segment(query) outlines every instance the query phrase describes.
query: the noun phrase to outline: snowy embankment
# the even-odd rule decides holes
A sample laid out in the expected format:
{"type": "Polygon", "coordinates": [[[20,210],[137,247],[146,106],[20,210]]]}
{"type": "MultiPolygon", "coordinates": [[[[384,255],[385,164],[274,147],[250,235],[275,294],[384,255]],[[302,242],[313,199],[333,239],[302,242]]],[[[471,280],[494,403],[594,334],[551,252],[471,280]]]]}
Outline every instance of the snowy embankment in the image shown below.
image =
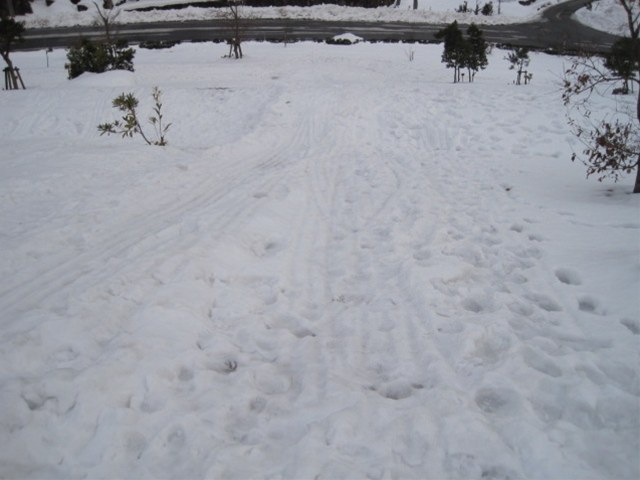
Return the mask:
{"type": "Polygon", "coordinates": [[[632,178],[614,186],[585,180],[583,166],[568,161],[575,142],[565,124],[559,89],[563,58],[535,54],[532,59],[533,85],[516,87],[501,50],[494,50],[489,68],[471,84],[452,85],[438,46],[358,44],[347,48],[305,43],[286,46],[249,43],[244,61],[223,60],[224,45],[198,44],[136,53],[136,73],[114,72],[65,80],[65,51],[53,51],[46,69],[44,51],[14,54],[29,90],[0,93],[0,128],[4,136],[0,162],[0,478],[62,478],[638,478],[639,473],[639,196],[630,195],[632,178]],[[110,100],[125,90],[141,98],[140,115],[146,117],[154,84],[162,88],[166,120],[173,122],[167,148],[145,146],[141,140],[97,136],[97,124],[116,118],[110,100]]]}
{"type": "MultiPolygon", "coordinates": [[[[494,1],[494,15],[488,16],[455,12],[465,0],[419,0],[417,10],[413,10],[413,0],[402,0],[398,6],[374,8],[354,8],[328,4],[309,7],[266,7],[262,8],[242,7],[242,18],[274,18],[354,21],[421,22],[440,24],[450,23],[456,20],[461,23],[494,24],[506,24],[538,20],[540,8],[562,1],[556,0],[540,1],[524,6],[513,0],[502,1],[498,12],[498,2],[494,1]]],[[[157,5],[186,3],[181,1],[141,0],[137,2],[128,2],[119,7],[118,23],[135,23],[169,21],[206,20],[227,14],[223,9],[191,7],[173,10],[158,10],[151,12],[142,12],[133,10],[157,5]]],[[[23,17],[27,28],[85,25],[93,25],[96,21],[95,6],[90,1],[81,0],[81,4],[87,7],[88,11],[78,12],[75,5],[66,1],[59,0],[48,7],[42,2],[33,4],[34,14],[23,17]]],[[[476,2],[472,0],[466,0],[470,9],[475,8],[476,2]]],[[[489,1],[479,0],[480,7],[489,1]]]]}
{"type": "MultiPolygon", "coordinates": [[[[621,6],[618,0],[599,0],[594,2],[590,8],[584,8],[577,11],[574,15],[575,20],[580,22],[595,29],[620,36],[629,36],[629,29],[628,22],[625,11],[621,6]]],[[[635,10],[637,16],[639,7],[638,7],[636,3],[635,10]]]]}

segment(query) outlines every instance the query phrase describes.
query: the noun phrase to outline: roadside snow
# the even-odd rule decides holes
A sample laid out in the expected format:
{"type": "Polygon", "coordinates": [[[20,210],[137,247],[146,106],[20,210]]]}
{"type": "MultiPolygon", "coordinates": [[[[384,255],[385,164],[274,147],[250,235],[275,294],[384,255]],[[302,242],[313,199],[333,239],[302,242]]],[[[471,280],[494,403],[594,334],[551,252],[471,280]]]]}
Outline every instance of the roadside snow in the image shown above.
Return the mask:
{"type": "MultiPolygon", "coordinates": [[[[419,10],[412,10],[413,0],[402,0],[398,7],[384,7],[372,9],[343,7],[336,5],[323,5],[308,7],[299,7],[243,8],[244,18],[284,18],[330,20],[344,20],[447,23],[455,20],[480,24],[507,24],[535,20],[539,15],[539,9],[559,1],[536,2],[528,6],[521,5],[515,0],[506,0],[501,2],[501,14],[498,15],[498,1],[494,2],[495,15],[491,16],[475,15],[471,13],[456,13],[456,9],[462,4],[463,0],[419,0],[419,10]]],[[[80,2],[89,8],[86,12],[78,12],[75,5],[66,1],[59,0],[48,8],[42,0],[33,3],[34,14],[26,16],[22,19],[28,28],[85,25],[94,24],[96,15],[95,7],[86,0],[80,2]]],[[[153,0],[141,0],[137,2],[128,2],[122,5],[118,23],[137,23],[175,20],[179,21],[194,20],[204,20],[217,17],[226,13],[220,9],[189,7],[178,10],[154,11],[152,15],[148,12],[136,12],[131,9],[176,2],[165,2],[153,0]]],[[[475,8],[475,2],[471,0],[468,4],[470,8],[475,8]]],[[[481,7],[486,2],[479,1],[481,7]]]]}
{"type": "Polygon", "coordinates": [[[566,127],[558,84],[564,59],[533,54],[533,85],[516,87],[501,50],[493,50],[489,68],[471,84],[452,85],[438,46],[358,44],[350,47],[303,43],[282,46],[248,42],[242,62],[223,59],[224,45],[194,44],[158,51],[137,50],[135,72],[65,78],[65,52],[39,52],[14,54],[29,90],[0,93],[0,129],[4,135],[0,166],[0,478],[638,478],[639,400],[639,196],[629,195],[632,178],[614,186],[585,180],[583,167],[568,160],[576,144],[566,127]],[[110,101],[123,91],[137,94],[142,118],[149,114],[153,85],[162,88],[165,118],[173,123],[167,148],[146,147],[139,138],[99,137],[96,124],[116,118],[110,101]]]}
{"type": "Polygon", "coordinates": [[[598,0],[593,2],[591,9],[583,8],[577,11],[574,15],[576,20],[595,29],[619,36],[629,36],[629,29],[625,12],[617,0],[598,0]]]}
{"type": "Polygon", "coordinates": [[[362,38],[350,33],[346,33],[346,34],[337,35],[333,37],[334,42],[335,41],[343,41],[352,44],[358,43],[364,40],[362,38]]]}

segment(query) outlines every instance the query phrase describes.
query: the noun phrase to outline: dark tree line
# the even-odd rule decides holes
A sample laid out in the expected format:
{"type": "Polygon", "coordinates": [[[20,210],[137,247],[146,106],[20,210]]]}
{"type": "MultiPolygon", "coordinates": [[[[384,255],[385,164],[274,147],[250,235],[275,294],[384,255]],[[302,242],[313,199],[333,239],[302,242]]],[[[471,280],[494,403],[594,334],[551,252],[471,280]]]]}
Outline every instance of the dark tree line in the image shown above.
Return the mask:
{"type": "Polygon", "coordinates": [[[12,17],[16,15],[22,15],[32,13],[32,9],[29,0],[0,0],[0,17],[4,17],[7,16],[12,17]]]}
{"type": "Polygon", "coordinates": [[[18,80],[22,84],[19,74],[10,57],[10,53],[12,48],[16,42],[22,41],[22,35],[24,31],[24,26],[22,22],[17,22],[12,18],[4,16],[0,20],[0,55],[6,64],[5,74],[7,83],[6,87],[9,89],[18,89],[19,85],[18,80]]]}

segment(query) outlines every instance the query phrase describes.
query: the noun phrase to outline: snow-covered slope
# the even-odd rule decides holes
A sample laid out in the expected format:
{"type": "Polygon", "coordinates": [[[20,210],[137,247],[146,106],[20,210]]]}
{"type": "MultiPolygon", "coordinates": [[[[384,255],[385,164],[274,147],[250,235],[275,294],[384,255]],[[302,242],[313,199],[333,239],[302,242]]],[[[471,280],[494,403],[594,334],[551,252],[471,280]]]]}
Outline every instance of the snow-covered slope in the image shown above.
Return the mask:
{"type": "MultiPolygon", "coordinates": [[[[629,28],[625,10],[620,5],[618,0],[598,0],[592,4],[591,8],[585,8],[578,10],[575,14],[575,19],[586,25],[599,30],[608,32],[615,35],[624,36],[629,36],[629,28]]],[[[633,5],[636,16],[640,11],[640,7],[637,2],[633,5]]]]}
{"type": "Polygon", "coordinates": [[[492,52],[490,67],[471,84],[452,84],[437,46],[360,44],[348,47],[303,43],[284,46],[250,43],[242,62],[223,59],[224,45],[200,44],[136,53],[136,73],[114,72],[65,80],[65,51],[50,52],[48,69],[44,51],[14,55],[29,90],[0,93],[0,174],[0,478],[593,478],[638,478],[639,424],[639,196],[629,195],[631,178],[613,186],[585,180],[582,166],[568,161],[575,142],[565,124],[558,83],[564,59],[533,55],[534,84],[516,87],[501,50],[492,52]],[[167,148],[148,147],[140,140],[98,136],[96,124],[116,118],[110,101],[123,91],[137,94],[142,118],[149,112],[152,86],[162,88],[165,118],[173,123],[167,148]]]}

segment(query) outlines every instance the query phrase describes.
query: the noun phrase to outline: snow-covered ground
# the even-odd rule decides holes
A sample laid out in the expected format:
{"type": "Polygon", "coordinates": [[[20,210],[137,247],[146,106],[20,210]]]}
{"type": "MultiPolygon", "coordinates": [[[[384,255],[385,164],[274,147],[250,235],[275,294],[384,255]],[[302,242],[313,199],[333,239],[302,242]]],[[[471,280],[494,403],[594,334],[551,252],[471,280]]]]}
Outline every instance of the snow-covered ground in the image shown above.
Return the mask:
{"type": "MultiPolygon", "coordinates": [[[[629,28],[625,11],[620,5],[619,0],[596,0],[590,9],[584,8],[577,11],[573,17],[580,22],[593,28],[616,35],[629,37],[629,28]]],[[[637,1],[633,4],[636,14],[640,13],[640,7],[637,1]]]]}
{"type": "MultiPolygon", "coordinates": [[[[498,14],[498,0],[494,1],[494,16],[475,15],[471,13],[455,13],[464,0],[418,0],[418,10],[413,10],[413,0],[402,0],[398,6],[384,7],[372,9],[343,7],[336,5],[323,5],[308,7],[243,8],[243,16],[250,18],[308,18],[324,20],[351,20],[449,23],[455,20],[466,23],[473,22],[480,24],[504,24],[534,20],[539,18],[539,10],[545,6],[557,3],[562,0],[538,0],[531,5],[523,6],[516,0],[503,0],[500,4],[500,14],[498,14]]],[[[80,4],[89,7],[86,12],[78,12],[76,6],[65,0],[57,0],[50,7],[46,6],[44,0],[36,0],[33,4],[34,14],[23,17],[27,27],[90,25],[95,22],[96,14],[94,5],[89,0],[81,0],[80,4]]],[[[119,7],[121,12],[117,20],[122,23],[131,23],[170,20],[200,20],[213,18],[225,13],[219,9],[189,7],[184,9],[147,12],[137,12],[132,9],[156,5],[182,3],[181,0],[142,0],[135,2],[127,2],[119,7]]],[[[473,9],[476,4],[475,0],[467,0],[468,6],[473,9]]],[[[478,0],[480,8],[489,1],[478,0]]]]}
{"type": "Polygon", "coordinates": [[[492,51],[490,67],[471,84],[455,84],[439,60],[441,46],[362,43],[348,47],[309,43],[283,45],[248,43],[243,61],[222,59],[226,46],[207,43],[136,53],[136,73],[118,72],[65,79],[65,51],[39,52],[14,54],[29,90],[0,93],[0,128],[4,137],[0,160],[0,478],[385,478],[570,479],[639,478],[640,196],[630,195],[632,177],[613,185],[584,179],[584,167],[568,160],[576,144],[565,123],[559,88],[564,58],[533,54],[531,86],[515,86],[501,50],[492,51]],[[99,137],[96,125],[117,118],[110,101],[123,91],[137,94],[143,119],[150,112],[152,86],[161,87],[165,119],[173,123],[167,148],[145,146],[140,138],[99,137]]]}

